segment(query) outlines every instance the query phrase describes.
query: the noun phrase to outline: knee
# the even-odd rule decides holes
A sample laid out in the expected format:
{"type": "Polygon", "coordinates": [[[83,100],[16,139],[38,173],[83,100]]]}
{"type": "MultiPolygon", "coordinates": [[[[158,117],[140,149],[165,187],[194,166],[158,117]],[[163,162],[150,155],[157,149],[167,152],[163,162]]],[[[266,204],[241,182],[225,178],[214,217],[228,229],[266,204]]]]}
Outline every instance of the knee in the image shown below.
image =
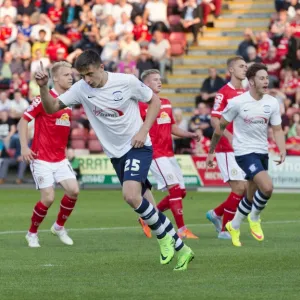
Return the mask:
{"type": "Polygon", "coordinates": [[[266,185],[265,185],[261,191],[265,196],[270,197],[271,197],[271,196],[273,192],[273,185],[274,184],[270,183],[266,185]]]}
{"type": "Polygon", "coordinates": [[[79,195],[79,187],[77,186],[75,187],[71,190],[66,193],[69,197],[73,199],[77,199],[79,195]]]}
{"type": "Polygon", "coordinates": [[[50,191],[46,191],[48,192],[43,192],[42,195],[41,202],[48,207],[50,207],[54,201],[54,192],[50,191]]]}
{"type": "Polygon", "coordinates": [[[123,191],[123,197],[126,202],[133,207],[134,207],[136,208],[137,204],[136,206],[137,202],[141,199],[140,198],[136,193],[137,192],[131,191],[123,191]]]}
{"type": "Polygon", "coordinates": [[[181,189],[181,196],[183,200],[186,196],[186,189],[181,189]]]}
{"type": "Polygon", "coordinates": [[[241,196],[245,194],[246,189],[246,185],[245,183],[241,181],[242,182],[239,182],[233,187],[232,192],[238,195],[242,195],[241,196]]]}

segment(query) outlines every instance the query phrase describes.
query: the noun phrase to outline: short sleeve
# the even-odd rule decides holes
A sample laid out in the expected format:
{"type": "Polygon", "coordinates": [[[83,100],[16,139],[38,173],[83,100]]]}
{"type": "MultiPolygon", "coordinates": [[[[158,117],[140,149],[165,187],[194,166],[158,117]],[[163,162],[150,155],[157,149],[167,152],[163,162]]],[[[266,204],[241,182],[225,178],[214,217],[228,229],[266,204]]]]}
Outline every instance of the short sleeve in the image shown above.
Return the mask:
{"type": "Polygon", "coordinates": [[[221,118],[222,113],[228,102],[227,102],[226,98],[223,93],[217,93],[214,100],[214,104],[213,109],[211,113],[211,116],[214,117],[221,118]]]}
{"type": "Polygon", "coordinates": [[[282,121],[280,111],[280,107],[278,102],[275,98],[276,103],[275,101],[274,108],[270,117],[270,124],[274,126],[281,125],[282,121]]]}
{"type": "Polygon", "coordinates": [[[153,95],[153,91],[147,86],[144,84],[133,75],[130,75],[129,83],[129,87],[131,91],[131,98],[137,101],[144,102],[149,102],[151,99],[153,95]]]}
{"type": "Polygon", "coordinates": [[[145,120],[147,111],[147,104],[145,103],[140,102],[139,104],[140,114],[143,121],[145,120]]]}
{"type": "Polygon", "coordinates": [[[29,122],[37,117],[43,110],[43,106],[41,101],[40,96],[38,96],[32,101],[31,105],[27,108],[23,114],[23,118],[29,122]]]}
{"type": "Polygon", "coordinates": [[[230,122],[231,122],[235,119],[238,114],[239,110],[239,107],[237,102],[233,100],[230,100],[222,113],[223,118],[227,121],[230,122]]]}
{"type": "Polygon", "coordinates": [[[60,95],[59,95],[58,99],[62,102],[67,106],[75,105],[77,104],[81,104],[80,96],[81,92],[80,90],[81,82],[80,80],[79,82],[75,83],[71,88],[64,93],[60,95]]]}

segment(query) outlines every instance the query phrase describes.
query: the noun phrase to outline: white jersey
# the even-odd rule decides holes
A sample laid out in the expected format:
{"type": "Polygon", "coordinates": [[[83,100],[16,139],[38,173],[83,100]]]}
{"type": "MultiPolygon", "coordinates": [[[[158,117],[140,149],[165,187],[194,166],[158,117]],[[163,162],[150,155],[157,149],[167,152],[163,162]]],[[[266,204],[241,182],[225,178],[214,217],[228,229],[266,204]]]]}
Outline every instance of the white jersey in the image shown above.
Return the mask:
{"type": "MultiPolygon", "coordinates": [[[[66,92],[58,97],[67,106],[78,104],[82,104],[90,123],[102,145],[105,153],[111,158],[117,158],[121,157],[125,154],[132,148],[131,141],[133,137],[140,129],[143,123],[139,110],[138,101],[147,102],[151,100],[153,93],[151,89],[146,86],[133,75],[108,72],[108,80],[104,86],[100,88],[91,88],[83,79],[77,82],[66,92]]],[[[148,135],[144,145],[151,146],[151,141],[148,135]]]]}
{"type": "Polygon", "coordinates": [[[238,156],[253,153],[261,153],[263,154],[268,153],[268,145],[267,136],[268,124],[275,125],[281,125],[281,118],[279,104],[277,99],[269,95],[264,95],[262,99],[258,101],[251,96],[249,92],[243,94],[236,97],[229,101],[222,115],[228,122],[233,122],[233,146],[235,155],[238,156]]]}

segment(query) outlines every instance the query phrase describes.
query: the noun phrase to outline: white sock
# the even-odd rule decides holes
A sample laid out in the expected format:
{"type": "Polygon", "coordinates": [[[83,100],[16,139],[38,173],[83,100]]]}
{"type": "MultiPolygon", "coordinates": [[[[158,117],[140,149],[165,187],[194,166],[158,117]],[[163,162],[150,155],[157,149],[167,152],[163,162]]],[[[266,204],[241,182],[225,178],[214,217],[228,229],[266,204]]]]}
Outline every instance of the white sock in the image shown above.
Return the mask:
{"type": "Polygon", "coordinates": [[[233,229],[237,229],[236,230],[240,228],[242,221],[247,217],[243,214],[238,210],[237,210],[233,219],[231,222],[233,229]]]}
{"type": "Polygon", "coordinates": [[[261,210],[256,209],[256,208],[253,204],[252,209],[250,214],[250,218],[251,220],[256,222],[259,221],[260,217],[261,210]]]}
{"type": "Polygon", "coordinates": [[[56,230],[60,230],[65,226],[62,226],[58,225],[55,221],[54,225],[54,229],[56,230]]]}

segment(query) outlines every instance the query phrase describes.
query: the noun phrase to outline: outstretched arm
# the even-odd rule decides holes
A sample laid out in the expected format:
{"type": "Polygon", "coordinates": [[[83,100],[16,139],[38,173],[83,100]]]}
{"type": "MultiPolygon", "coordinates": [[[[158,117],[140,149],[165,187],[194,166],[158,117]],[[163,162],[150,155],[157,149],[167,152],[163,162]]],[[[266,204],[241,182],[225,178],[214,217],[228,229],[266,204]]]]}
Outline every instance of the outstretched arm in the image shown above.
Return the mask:
{"type": "Polygon", "coordinates": [[[197,140],[198,142],[200,138],[199,138],[198,134],[187,131],[180,128],[175,124],[173,124],[172,127],[172,131],[171,133],[176,136],[178,137],[187,138],[192,138],[197,140]]]}
{"type": "Polygon", "coordinates": [[[280,152],[280,159],[275,161],[277,164],[278,165],[284,162],[285,161],[286,153],[286,147],[284,133],[281,125],[277,125],[275,126],[273,125],[272,127],[274,135],[275,140],[280,152]]]}

